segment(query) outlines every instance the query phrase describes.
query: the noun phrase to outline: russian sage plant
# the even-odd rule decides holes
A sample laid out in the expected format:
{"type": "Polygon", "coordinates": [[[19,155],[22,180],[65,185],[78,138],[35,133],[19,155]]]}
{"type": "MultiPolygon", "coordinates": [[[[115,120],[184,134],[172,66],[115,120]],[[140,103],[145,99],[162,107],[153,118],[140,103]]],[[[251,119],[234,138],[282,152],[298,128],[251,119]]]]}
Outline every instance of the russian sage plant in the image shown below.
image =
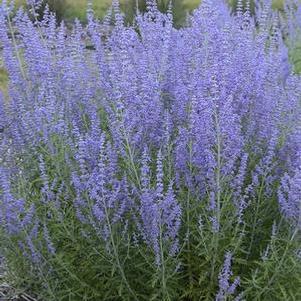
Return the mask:
{"type": "Polygon", "coordinates": [[[8,93],[0,96],[0,253],[5,259],[8,281],[46,301],[69,300],[272,300],[301,300],[300,216],[301,207],[301,79],[291,64],[288,47],[301,29],[297,21],[300,5],[292,1],[281,15],[262,2],[255,2],[255,14],[251,14],[249,2],[238,1],[237,10],[233,13],[222,0],[206,0],[188,17],[184,27],[174,27],[172,5],[165,14],[160,12],[154,0],[146,0],[147,10],[144,14],[138,11],[132,24],[126,24],[118,2],[114,0],[103,22],[96,19],[89,4],[87,11],[87,25],[75,20],[72,28],[57,22],[56,16],[46,7],[42,21],[34,16],[42,1],[29,1],[32,9],[28,12],[20,8],[17,12],[4,0],[0,7],[0,37],[1,53],[9,78],[8,93]]]}

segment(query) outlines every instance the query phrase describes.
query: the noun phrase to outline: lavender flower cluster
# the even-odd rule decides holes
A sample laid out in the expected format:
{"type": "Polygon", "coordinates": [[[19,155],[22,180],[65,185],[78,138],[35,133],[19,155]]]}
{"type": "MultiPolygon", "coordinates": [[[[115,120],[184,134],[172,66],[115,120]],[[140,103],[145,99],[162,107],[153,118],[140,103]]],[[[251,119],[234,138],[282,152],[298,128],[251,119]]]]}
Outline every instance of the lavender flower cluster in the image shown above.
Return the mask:
{"type": "MultiPolygon", "coordinates": [[[[3,0],[0,9],[0,41],[5,67],[9,75],[8,97],[0,95],[0,234],[14,241],[15,254],[21,253],[31,266],[42,265],[43,258],[66,252],[55,232],[65,231],[64,221],[71,218],[78,235],[84,241],[104,244],[104,252],[116,260],[117,270],[132,299],[145,300],[133,293],[134,282],[126,278],[126,259],[120,260],[121,245],[140,254],[143,248],[162,276],[161,282],[164,292],[155,300],[181,300],[170,296],[166,284],[168,277],[164,272],[170,261],[175,261],[174,274],[185,272],[186,253],[197,243],[193,238],[196,232],[211,238],[221,257],[210,262],[215,278],[216,300],[233,300],[241,281],[238,275],[232,278],[231,261],[236,254],[230,243],[224,248],[219,247],[223,236],[227,231],[226,222],[231,215],[231,227],[253,245],[257,235],[247,236],[246,227],[255,230],[261,219],[255,220],[252,228],[249,223],[259,199],[265,199],[264,207],[268,209],[274,206],[281,214],[281,220],[300,230],[301,197],[301,79],[291,68],[283,31],[288,28],[292,35],[299,31],[293,8],[285,16],[287,27],[276,12],[271,10],[268,4],[256,2],[256,15],[251,15],[248,1],[244,8],[240,0],[234,14],[222,0],[206,0],[188,17],[186,26],[180,29],[173,28],[172,6],[166,14],[159,11],[155,1],[147,0],[147,13],[137,15],[132,25],[125,24],[118,1],[114,0],[106,18],[101,22],[94,18],[92,9],[88,8],[87,14],[88,22],[85,26],[76,21],[71,29],[63,23],[57,25],[55,15],[46,9],[43,20],[39,21],[21,8],[13,15],[13,8],[3,0]]],[[[247,249],[247,259],[252,257],[254,245],[247,249]]],[[[236,300],[244,298],[238,294],[236,300]]]]}

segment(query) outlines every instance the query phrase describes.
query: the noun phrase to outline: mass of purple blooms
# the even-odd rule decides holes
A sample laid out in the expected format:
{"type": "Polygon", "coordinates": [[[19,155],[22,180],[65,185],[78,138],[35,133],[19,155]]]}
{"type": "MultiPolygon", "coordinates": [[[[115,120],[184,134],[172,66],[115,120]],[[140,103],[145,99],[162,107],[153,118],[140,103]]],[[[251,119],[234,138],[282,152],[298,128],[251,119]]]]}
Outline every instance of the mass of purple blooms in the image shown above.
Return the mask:
{"type": "Polygon", "coordinates": [[[57,23],[55,15],[46,8],[43,19],[37,20],[34,10],[39,1],[33,2],[31,11],[17,10],[5,0],[0,6],[0,45],[5,68],[9,76],[8,92],[0,95],[0,249],[14,278],[46,301],[53,300],[301,300],[300,283],[301,276],[300,245],[301,213],[301,78],[290,63],[287,41],[300,30],[297,17],[301,6],[292,1],[281,14],[271,9],[269,3],[256,1],[255,14],[251,13],[249,2],[238,1],[237,9],[232,11],[223,0],[206,0],[188,17],[185,25],[179,29],[174,28],[172,5],[167,12],[160,12],[154,0],[147,0],[147,13],[138,12],[132,24],[125,24],[118,0],[114,0],[106,18],[102,21],[95,19],[90,5],[87,11],[87,25],[75,20],[73,27],[57,23]],[[262,252],[269,250],[262,261],[262,252]]]}

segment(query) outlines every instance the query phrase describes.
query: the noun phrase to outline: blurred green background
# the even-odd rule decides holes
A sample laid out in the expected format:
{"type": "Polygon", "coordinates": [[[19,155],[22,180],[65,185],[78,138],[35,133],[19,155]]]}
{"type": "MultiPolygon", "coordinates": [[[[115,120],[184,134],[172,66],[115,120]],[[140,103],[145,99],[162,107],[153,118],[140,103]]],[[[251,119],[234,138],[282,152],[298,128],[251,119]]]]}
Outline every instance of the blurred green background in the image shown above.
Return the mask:
{"type": "MultiPolygon", "coordinates": [[[[86,9],[88,0],[44,0],[50,5],[51,9],[57,12],[59,19],[71,20],[75,18],[75,17],[84,22],[86,14],[86,9]]],[[[202,0],[172,0],[174,8],[175,18],[176,22],[178,23],[182,22],[185,17],[187,12],[197,7],[202,0]]],[[[123,10],[128,16],[132,16],[132,15],[135,10],[137,1],[141,10],[145,9],[145,0],[120,0],[121,5],[123,10]]],[[[107,10],[111,4],[113,0],[93,0],[93,7],[97,16],[102,17],[105,15],[107,10]]],[[[167,9],[169,0],[157,0],[157,1],[161,10],[167,9]]],[[[273,4],[275,8],[281,8],[284,0],[273,0],[273,4]]],[[[26,0],[16,0],[17,5],[24,5],[26,2],[26,0]]],[[[232,6],[235,6],[236,0],[229,0],[232,6]]]]}

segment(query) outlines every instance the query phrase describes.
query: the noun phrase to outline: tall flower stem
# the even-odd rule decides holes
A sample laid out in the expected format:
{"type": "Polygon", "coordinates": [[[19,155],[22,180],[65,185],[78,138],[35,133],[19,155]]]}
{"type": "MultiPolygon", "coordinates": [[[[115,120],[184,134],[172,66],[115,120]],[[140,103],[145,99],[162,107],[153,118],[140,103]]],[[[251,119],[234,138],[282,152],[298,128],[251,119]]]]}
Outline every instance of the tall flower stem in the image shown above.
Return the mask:
{"type": "Polygon", "coordinates": [[[135,301],[139,301],[139,300],[135,293],[132,289],[127,279],[123,268],[120,261],[119,255],[115,242],[113,235],[112,227],[111,224],[108,211],[107,208],[106,204],[104,207],[105,211],[106,220],[109,232],[111,244],[112,246],[115,259],[117,266],[119,270],[120,275],[127,289],[135,301]]]}
{"type": "Polygon", "coordinates": [[[161,268],[161,272],[162,290],[163,300],[170,300],[170,298],[167,289],[166,273],[165,260],[163,242],[163,238],[162,236],[163,232],[162,225],[160,222],[160,231],[159,242],[160,246],[161,268]]]}
{"type": "MultiPolygon", "coordinates": [[[[186,234],[187,254],[187,263],[188,267],[187,267],[189,275],[189,279],[190,289],[194,288],[193,287],[193,277],[191,265],[192,265],[191,250],[191,244],[190,240],[191,232],[191,215],[190,217],[191,200],[190,189],[188,189],[186,201],[186,225],[187,229],[186,234]]],[[[192,147],[193,146],[189,145],[189,171],[191,175],[193,174],[192,165],[192,147]]]]}
{"type": "Polygon", "coordinates": [[[284,263],[285,258],[287,258],[287,254],[289,250],[289,249],[294,241],[295,237],[299,231],[299,229],[297,225],[288,243],[287,244],[285,249],[280,260],[277,265],[276,269],[274,270],[273,274],[270,278],[267,284],[260,293],[259,297],[266,291],[268,290],[274,281],[278,274],[284,263]]]}
{"type": "Polygon", "coordinates": [[[211,281],[212,283],[216,280],[214,279],[215,275],[215,267],[217,259],[218,253],[220,224],[221,216],[221,166],[222,156],[221,151],[222,147],[221,132],[218,115],[217,111],[215,110],[214,114],[214,118],[216,129],[216,145],[217,149],[216,156],[217,165],[215,173],[216,195],[216,206],[215,210],[216,216],[216,222],[218,227],[217,231],[214,232],[213,243],[213,256],[211,270],[211,281]]]}
{"type": "Polygon", "coordinates": [[[255,237],[255,232],[258,219],[259,210],[262,196],[263,191],[264,187],[264,179],[263,179],[260,186],[258,197],[256,200],[256,205],[255,212],[252,225],[251,235],[249,247],[247,253],[247,258],[248,260],[251,254],[252,249],[255,237]]]}

